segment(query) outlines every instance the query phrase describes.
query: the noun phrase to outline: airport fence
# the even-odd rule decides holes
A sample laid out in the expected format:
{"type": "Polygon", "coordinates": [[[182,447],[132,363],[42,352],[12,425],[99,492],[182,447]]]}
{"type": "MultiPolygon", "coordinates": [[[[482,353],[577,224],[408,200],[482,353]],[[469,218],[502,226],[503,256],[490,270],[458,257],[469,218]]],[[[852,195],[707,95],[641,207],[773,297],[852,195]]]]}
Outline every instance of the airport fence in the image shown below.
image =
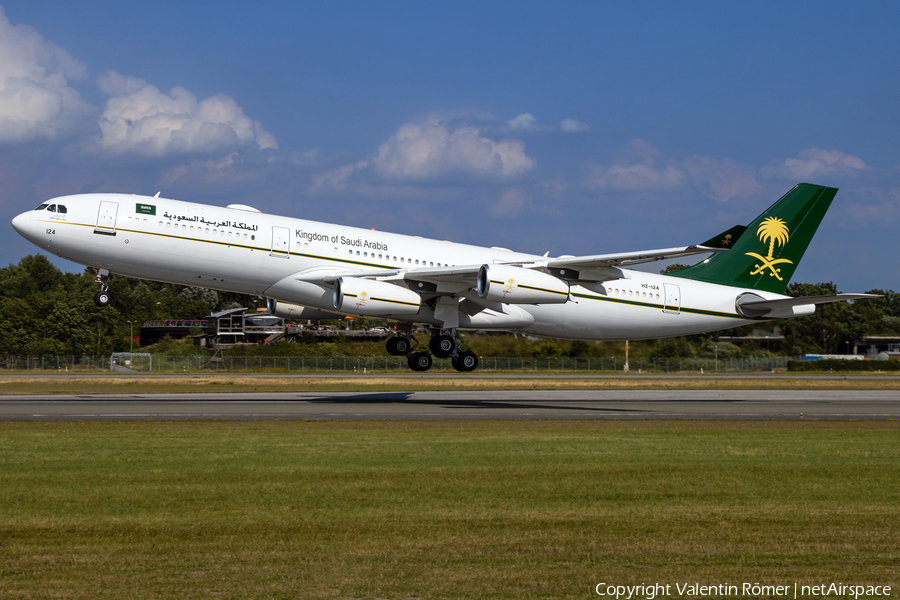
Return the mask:
{"type": "MultiPolygon", "coordinates": [[[[0,371],[49,372],[92,372],[181,374],[202,372],[235,373],[311,373],[332,372],[353,373],[404,372],[410,370],[404,357],[314,357],[228,356],[211,359],[207,356],[171,356],[159,354],[118,353],[110,356],[8,356],[0,358],[0,371]]],[[[787,369],[787,362],[801,358],[775,356],[748,359],[682,358],[631,358],[629,365],[630,373],[677,373],[681,372],[724,373],[747,373],[787,369]]],[[[478,371],[493,372],[624,372],[625,360],[622,356],[584,358],[480,357],[478,371]]],[[[455,372],[449,359],[435,359],[431,372],[455,372]]]]}

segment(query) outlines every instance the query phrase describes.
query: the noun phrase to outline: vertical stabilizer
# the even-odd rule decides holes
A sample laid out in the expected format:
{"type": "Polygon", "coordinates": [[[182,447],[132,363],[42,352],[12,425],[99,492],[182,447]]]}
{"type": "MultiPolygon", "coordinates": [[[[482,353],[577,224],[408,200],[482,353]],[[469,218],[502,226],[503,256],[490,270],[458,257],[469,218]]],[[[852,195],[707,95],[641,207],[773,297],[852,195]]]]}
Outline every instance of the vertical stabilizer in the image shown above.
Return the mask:
{"type": "Polygon", "coordinates": [[[797,185],[757,218],[737,240],[729,251],[716,253],[697,265],[670,274],[671,276],[778,293],[783,293],[788,283],[838,190],[834,188],[803,183],[797,185]]]}

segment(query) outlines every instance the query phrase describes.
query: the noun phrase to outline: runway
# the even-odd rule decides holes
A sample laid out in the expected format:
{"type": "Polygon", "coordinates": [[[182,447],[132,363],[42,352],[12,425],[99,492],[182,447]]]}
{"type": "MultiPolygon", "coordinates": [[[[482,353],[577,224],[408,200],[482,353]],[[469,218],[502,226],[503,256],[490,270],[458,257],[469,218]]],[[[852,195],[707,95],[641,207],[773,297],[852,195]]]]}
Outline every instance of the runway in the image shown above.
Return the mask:
{"type": "Polygon", "coordinates": [[[0,396],[0,420],[72,420],[95,419],[122,420],[151,419],[304,419],[323,420],[346,419],[382,419],[405,420],[442,419],[900,419],[900,391],[872,391],[702,390],[577,390],[525,391],[453,391],[302,393],[236,393],[63,395],[0,396]]]}

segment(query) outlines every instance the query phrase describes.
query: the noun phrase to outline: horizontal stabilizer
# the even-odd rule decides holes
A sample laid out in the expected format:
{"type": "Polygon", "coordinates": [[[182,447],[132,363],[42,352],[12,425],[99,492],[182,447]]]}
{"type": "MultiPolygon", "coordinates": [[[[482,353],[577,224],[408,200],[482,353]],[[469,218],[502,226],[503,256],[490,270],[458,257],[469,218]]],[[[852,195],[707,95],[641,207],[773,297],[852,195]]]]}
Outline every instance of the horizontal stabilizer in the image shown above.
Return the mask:
{"type": "MultiPolygon", "coordinates": [[[[816,304],[823,304],[857,299],[876,298],[881,296],[872,294],[859,294],[841,293],[843,294],[776,299],[774,300],[757,300],[739,301],[741,306],[750,307],[757,309],[778,309],[794,306],[816,304]]],[[[756,298],[760,297],[752,295],[756,298]]]]}
{"type": "Polygon", "coordinates": [[[802,316],[792,309],[803,306],[809,307],[809,315],[813,311],[812,306],[822,304],[860,299],[876,298],[881,296],[872,294],[858,294],[844,293],[833,295],[812,296],[771,299],[765,299],[753,293],[746,293],[737,298],[736,307],[738,313],[745,317],[752,318],[768,316],[769,317],[802,316]]]}

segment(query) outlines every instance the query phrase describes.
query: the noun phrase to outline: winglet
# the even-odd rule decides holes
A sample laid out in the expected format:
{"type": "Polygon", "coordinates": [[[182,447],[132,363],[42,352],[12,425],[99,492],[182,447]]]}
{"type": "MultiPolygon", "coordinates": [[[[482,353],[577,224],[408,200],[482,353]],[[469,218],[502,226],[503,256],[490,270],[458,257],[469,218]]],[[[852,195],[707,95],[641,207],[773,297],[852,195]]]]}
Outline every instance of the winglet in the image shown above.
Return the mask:
{"type": "Polygon", "coordinates": [[[700,246],[725,249],[731,249],[743,233],[747,230],[747,226],[737,225],[728,230],[703,242],[700,246]]]}

